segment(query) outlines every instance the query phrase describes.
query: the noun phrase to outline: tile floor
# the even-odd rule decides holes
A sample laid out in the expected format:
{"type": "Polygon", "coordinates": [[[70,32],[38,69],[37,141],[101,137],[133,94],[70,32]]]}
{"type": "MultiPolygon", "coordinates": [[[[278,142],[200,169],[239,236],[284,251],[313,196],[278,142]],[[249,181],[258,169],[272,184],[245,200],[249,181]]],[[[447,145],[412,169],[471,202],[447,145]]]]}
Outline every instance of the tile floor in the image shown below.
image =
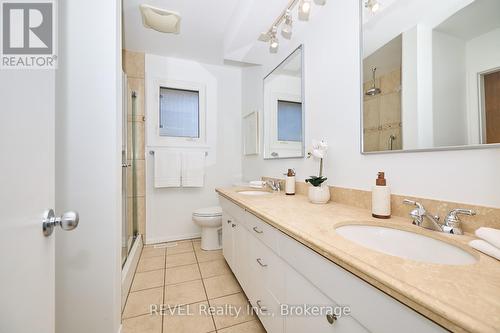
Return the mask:
{"type": "Polygon", "coordinates": [[[266,332],[257,318],[249,309],[249,304],[245,295],[224,259],[221,251],[203,251],[200,246],[200,239],[177,242],[177,246],[162,248],[151,246],[144,247],[122,315],[123,321],[122,333],[262,333],[266,332]],[[238,315],[234,313],[211,313],[207,310],[209,306],[219,311],[230,306],[234,309],[240,309],[242,313],[238,315]],[[158,309],[162,303],[166,310],[163,314],[150,312],[150,305],[158,305],[158,309]]]}

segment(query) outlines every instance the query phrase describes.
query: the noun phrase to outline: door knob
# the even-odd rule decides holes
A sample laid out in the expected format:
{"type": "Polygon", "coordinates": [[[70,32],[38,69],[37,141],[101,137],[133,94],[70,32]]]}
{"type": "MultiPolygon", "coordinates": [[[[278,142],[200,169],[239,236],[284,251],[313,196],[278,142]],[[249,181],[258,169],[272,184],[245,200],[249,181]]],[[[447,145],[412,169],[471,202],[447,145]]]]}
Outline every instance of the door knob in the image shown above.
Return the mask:
{"type": "Polygon", "coordinates": [[[43,224],[43,234],[46,236],[50,236],[53,232],[55,226],[60,226],[62,229],[67,231],[75,229],[78,225],[79,221],[79,217],[78,213],[74,211],[70,211],[66,212],[60,216],[56,217],[53,209],[50,209],[46,211],[45,210],[42,222],[43,224]]]}

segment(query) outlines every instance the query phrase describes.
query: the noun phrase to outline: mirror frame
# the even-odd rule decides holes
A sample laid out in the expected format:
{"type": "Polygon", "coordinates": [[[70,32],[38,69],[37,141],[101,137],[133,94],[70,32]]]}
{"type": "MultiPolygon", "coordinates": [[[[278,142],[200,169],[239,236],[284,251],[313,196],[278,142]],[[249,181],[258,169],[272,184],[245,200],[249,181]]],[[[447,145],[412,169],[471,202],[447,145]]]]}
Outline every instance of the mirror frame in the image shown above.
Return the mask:
{"type": "MultiPolygon", "coordinates": [[[[363,140],[364,142],[363,124],[364,120],[363,113],[364,102],[363,73],[363,67],[364,41],[363,18],[364,0],[359,0],[359,52],[360,64],[359,71],[360,79],[359,83],[360,95],[360,107],[359,111],[360,117],[360,153],[363,155],[370,155],[391,154],[404,153],[427,152],[447,151],[466,150],[489,149],[496,149],[500,148],[500,143],[482,144],[477,144],[454,146],[431,147],[427,148],[418,148],[410,149],[392,150],[364,152],[364,147],[363,140]]],[[[478,73],[479,76],[482,73],[478,73]]],[[[480,90],[480,87],[476,88],[480,90]]]]}
{"type": "Polygon", "coordinates": [[[306,106],[305,99],[305,71],[304,44],[300,44],[299,46],[294,49],[277,65],[263,78],[263,82],[262,115],[263,155],[263,160],[297,159],[305,157],[305,106],[306,106]],[[301,81],[302,115],[302,133],[301,154],[297,156],[289,157],[279,157],[275,158],[271,157],[266,157],[267,149],[268,151],[266,140],[266,124],[265,107],[266,101],[264,100],[265,92],[265,80],[286,61],[292,55],[299,49],[301,50],[301,81]]]}

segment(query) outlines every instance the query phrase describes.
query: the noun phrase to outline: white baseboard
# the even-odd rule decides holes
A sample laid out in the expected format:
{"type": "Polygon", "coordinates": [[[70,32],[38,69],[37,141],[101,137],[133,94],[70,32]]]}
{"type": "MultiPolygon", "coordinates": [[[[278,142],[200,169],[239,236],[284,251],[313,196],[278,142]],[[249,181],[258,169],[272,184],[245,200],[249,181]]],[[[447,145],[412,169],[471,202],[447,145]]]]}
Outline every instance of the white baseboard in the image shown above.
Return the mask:
{"type": "Polygon", "coordinates": [[[122,311],[123,311],[125,304],[126,299],[130,290],[134,274],[136,270],[140,256],[142,252],[143,244],[142,237],[140,234],[136,239],[128,256],[125,264],[122,269],[122,311]]]}
{"type": "Polygon", "coordinates": [[[197,238],[201,237],[201,233],[194,233],[190,234],[187,234],[174,236],[164,237],[151,238],[147,238],[145,242],[147,245],[161,243],[175,241],[190,239],[197,238]]]}

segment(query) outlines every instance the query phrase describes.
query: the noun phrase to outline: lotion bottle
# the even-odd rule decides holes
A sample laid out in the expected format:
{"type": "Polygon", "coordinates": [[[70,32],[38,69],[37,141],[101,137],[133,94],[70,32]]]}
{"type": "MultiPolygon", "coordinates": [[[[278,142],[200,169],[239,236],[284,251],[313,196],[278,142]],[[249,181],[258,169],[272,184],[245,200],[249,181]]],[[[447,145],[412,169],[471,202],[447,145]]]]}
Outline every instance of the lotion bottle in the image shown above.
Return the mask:
{"type": "Polygon", "coordinates": [[[391,194],[390,189],[387,185],[384,172],[379,172],[376,181],[376,185],[372,187],[372,216],[376,218],[385,219],[389,219],[391,216],[391,194]]]}
{"type": "Polygon", "coordinates": [[[288,171],[286,175],[285,186],[285,194],[288,195],[295,195],[295,171],[292,169],[288,169],[288,171]]]}

